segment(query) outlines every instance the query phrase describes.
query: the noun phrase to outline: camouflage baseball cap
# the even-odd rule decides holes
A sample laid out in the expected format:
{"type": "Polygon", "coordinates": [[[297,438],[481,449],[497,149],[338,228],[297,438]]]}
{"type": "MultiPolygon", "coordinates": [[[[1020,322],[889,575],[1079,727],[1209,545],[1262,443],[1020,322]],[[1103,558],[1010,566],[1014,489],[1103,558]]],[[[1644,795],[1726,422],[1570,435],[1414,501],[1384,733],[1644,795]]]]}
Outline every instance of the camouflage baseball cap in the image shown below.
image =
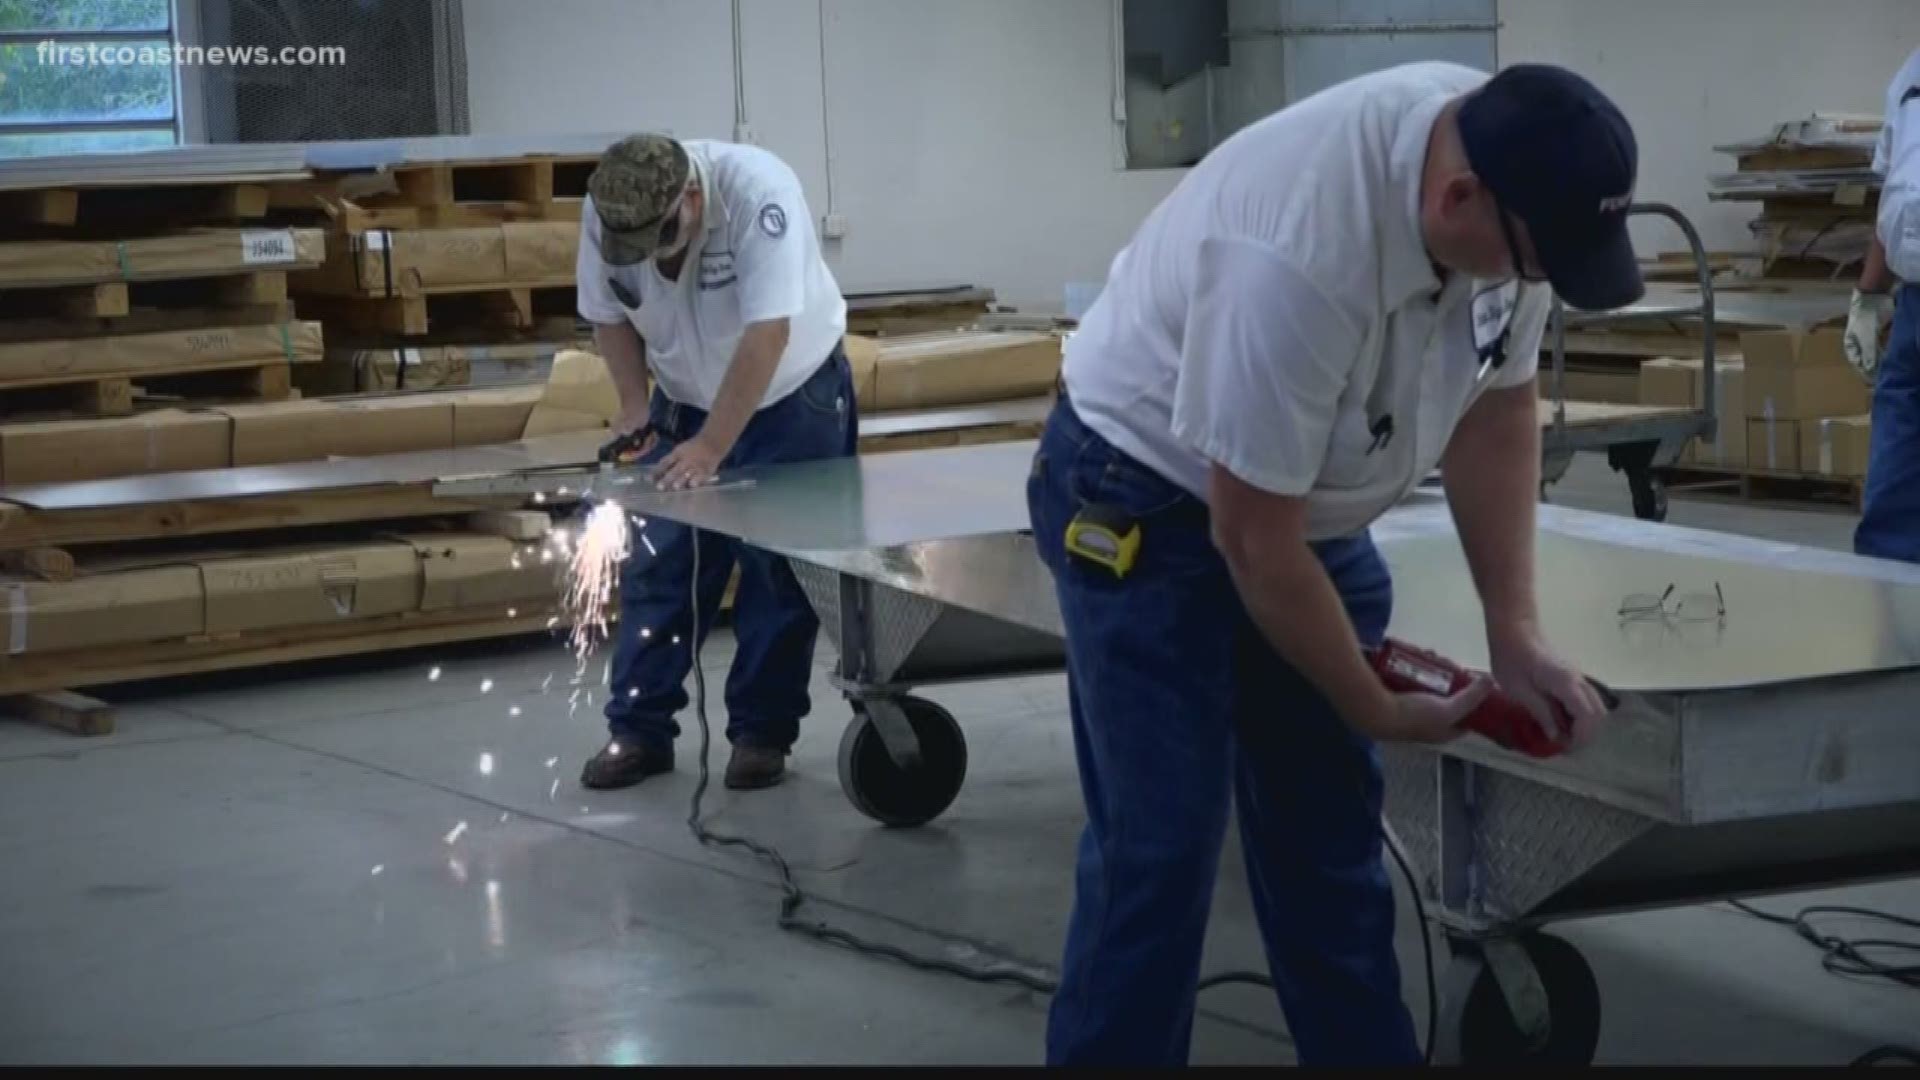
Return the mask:
{"type": "Polygon", "coordinates": [[[587,182],[599,221],[602,258],[609,264],[622,266],[645,262],[660,245],[660,234],[669,214],[676,211],[691,174],[691,163],[685,148],[673,138],[657,134],[638,134],[624,138],[607,149],[587,182]]]}

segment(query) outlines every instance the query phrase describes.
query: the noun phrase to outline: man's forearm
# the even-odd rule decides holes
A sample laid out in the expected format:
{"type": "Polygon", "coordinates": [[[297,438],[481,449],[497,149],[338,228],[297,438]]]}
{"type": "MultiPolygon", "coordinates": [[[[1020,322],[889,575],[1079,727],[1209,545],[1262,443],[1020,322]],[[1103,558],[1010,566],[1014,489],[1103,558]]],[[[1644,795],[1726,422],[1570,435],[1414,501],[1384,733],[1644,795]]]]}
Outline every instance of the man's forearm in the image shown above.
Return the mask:
{"type": "Polygon", "coordinates": [[[650,391],[644,353],[644,343],[630,323],[616,324],[596,324],[594,330],[595,346],[606,364],[619,396],[623,417],[641,417],[646,413],[650,391]]]}
{"type": "Polygon", "coordinates": [[[1361,646],[1338,592],[1318,559],[1304,543],[1290,542],[1282,552],[1277,544],[1260,551],[1231,551],[1226,558],[1235,586],[1254,623],[1276,652],[1318,689],[1350,725],[1364,731],[1374,729],[1394,708],[1391,696],[1364,661],[1361,646]]]}
{"type": "Polygon", "coordinates": [[[1871,240],[1862,273],[1857,285],[1858,292],[1869,294],[1881,294],[1889,292],[1898,282],[1888,265],[1884,246],[1876,232],[1871,240]]]}
{"type": "Polygon", "coordinates": [[[1444,487],[1475,585],[1483,604],[1490,639],[1496,641],[1515,632],[1537,632],[1538,618],[1534,587],[1534,535],[1540,480],[1540,434],[1535,383],[1524,387],[1489,391],[1472,406],[1453,434],[1442,462],[1444,487]]]}
{"type": "Polygon", "coordinates": [[[731,447],[759,408],[785,351],[789,336],[789,322],[783,319],[750,324],[744,331],[716,396],[702,432],[724,446],[731,447]]]}

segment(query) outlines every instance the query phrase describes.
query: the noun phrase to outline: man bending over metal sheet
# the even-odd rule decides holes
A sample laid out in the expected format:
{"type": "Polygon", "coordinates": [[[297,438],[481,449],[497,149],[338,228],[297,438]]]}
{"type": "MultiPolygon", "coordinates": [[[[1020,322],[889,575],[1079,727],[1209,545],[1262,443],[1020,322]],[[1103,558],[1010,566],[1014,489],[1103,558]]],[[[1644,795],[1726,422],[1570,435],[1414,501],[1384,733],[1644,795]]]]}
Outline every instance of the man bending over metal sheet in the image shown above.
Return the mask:
{"type": "Polygon", "coordinates": [[[1055,580],[1067,635],[1073,731],[1087,814],[1060,990],[1051,1008],[1047,1052],[1052,1063],[1179,1064],[1188,1055],[1201,946],[1230,806],[1237,808],[1247,873],[1278,996],[1304,1064],[1419,1061],[1393,953],[1393,897],[1380,858],[1381,778],[1373,740],[1444,743],[1489,691],[1484,679],[1451,697],[1389,693],[1362,650],[1381,643],[1389,621],[1391,582],[1367,528],[1438,464],[1484,610],[1495,681],[1542,723],[1568,722],[1577,742],[1604,712],[1596,691],[1540,638],[1534,595],[1534,510],[1541,464],[1534,374],[1552,287],[1578,308],[1607,309],[1633,302],[1644,292],[1625,224],[1636,176],[1636,141],[1617,108],[1587,81],[1557,67],[1515,66],[1494,77],[1450,63],[1418,63],[1364,76],[1312,96],[1235,134],[1192,170],[1139,228],[1066,351],[1063,395],[1043,437],[1028,487],[1035,538],[1055,580]]]}
{"type": "MultiPolygon", "coordinates": [[[[856,439],[854,385],[843,345],[846,303],[822,255],[798,178],[778,157],[755,147],[643,133],[609,148],[589,180],[578,257],[578,302],[619,390],[623,412],[615,438],[601,456],[653,466],[656,481],[672,489],[706,482],[723,468],[852,455],[856,439]]],[[[727,682],[728,736],[734,748],[724,779],[729,788],[758,788],[777,783],[805,712],[818,620],[784,559],[709,532],[700,536],[699,625],[710,627],[730,574],[741,569],[733,616],[738,647],[727,682]]],[[[593,788],[622,788],[673,768],[677,713],[689,703],[683,686],[699,644],[691,641],[693,531],[676,523],[654,520],[621,568],[621,610],[605,711],[612,737],[584,766],[582,783],[593,788]]]]}

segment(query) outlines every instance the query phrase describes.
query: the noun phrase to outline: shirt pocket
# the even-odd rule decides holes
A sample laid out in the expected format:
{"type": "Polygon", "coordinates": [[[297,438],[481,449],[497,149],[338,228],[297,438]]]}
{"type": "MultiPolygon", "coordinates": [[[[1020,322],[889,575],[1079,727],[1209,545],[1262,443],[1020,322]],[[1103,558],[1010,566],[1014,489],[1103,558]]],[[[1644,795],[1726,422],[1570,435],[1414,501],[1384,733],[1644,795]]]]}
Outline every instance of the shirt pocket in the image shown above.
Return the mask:
{"type": "Polygon", "coordinates": [[[1386,463],[1393,459],[1398,441],[1409,436],[1395,429],[1402,423],[1390,413],[1370,419],[1364,411],[1348,409],[1342,411],[1334,426],[1316,486],[1349,490],[1366,487],[1384,474],[1386,463]]]}

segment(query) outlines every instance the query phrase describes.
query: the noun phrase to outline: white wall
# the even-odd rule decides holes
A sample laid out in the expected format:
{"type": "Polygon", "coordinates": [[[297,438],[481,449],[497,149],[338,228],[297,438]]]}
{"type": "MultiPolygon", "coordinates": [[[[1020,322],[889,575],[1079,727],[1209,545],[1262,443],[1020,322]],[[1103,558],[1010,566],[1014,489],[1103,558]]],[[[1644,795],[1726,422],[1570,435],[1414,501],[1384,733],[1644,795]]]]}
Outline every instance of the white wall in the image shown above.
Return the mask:
{"type": "MultiPolygon", "coordinates": [[[[1179,174],[1121,171],[1112,108],[1114,57],[1112,0],[743,0],[747,117],[757,142],[782,155],[801,177],[816,217],[828,209],[827,131],[831,131],[832,202],[850,223],[846,239],[826,245],[837,275],[847,289],[958,282],[991,285],[1005,299],[1033,307],[1059,307],[1066,282],[1100,280],[1113,254],[1179,174]],[[827,78],[820,86],[823,19],[827,78]]],[[[667,129],[686,136],[731,138],[734,118],[730,4],[716,0],[464,0],[471,124],[474,133],[667,129]]]]}
{"type": "MultiPolygon", "coordinates": [[[[1058,307],[1065,282],[1100,280],[1111,256],[1179,174],[1120,170],[1112,104],[1114,85],[1114,0],[742,0],[747,117],[757,141],[782,155],[800,174],[816,216],[832,202],[851,224],[846,240],[828,243],[828,257],[849,289],[962,281],[990,286],[1022,305],[1058,307]]],[[[1707,202],[1706,176],[1733,167],[1712,145],[1759,134],[1776,121],[1815,110],[1879,111],[1886,82],[1920,40],[1919,0],[1500,0],[1499,61],[1544,60],[1582,71],[1618,100],[1635,126],[1641,149],[1640,197],[1675,203],[1701,226],[1713,248],[1745,249],[1750,208],[1707,202]]],[[[717,0],[465,0],[471,121],[475,133],[665,128],[687,136],[732,137],[734,113],[730,3],[717,0]]],[[[1672,229],[1649,221],[1639,239],[1644,252],[1680,246],[1672,229]]]]}
{"type": "MultiPolygon", "coordinates": [[[[1709,247],[1740,250],[1752,248],[1745,226],[1753,208],[1707,200],[1707,176],[1735,168],[1733,159],[1711,147],[1764,134],[1771,124],[1815,111],[1882,112],[1885,89],[1905,58],[1920,44],[1920,2],[1913,0],[1608,0],[1501,0],[1500,62],[1541,61],[1563,64],[1587,76],[1616,100],[1633,125],[1640,150],[1639,198],[1676,204],[1701,229],[1709,247]]],[[[1668,225],[1635,226],[1642,253],[1681,248],[1682,238],[1668,225]]]]}

